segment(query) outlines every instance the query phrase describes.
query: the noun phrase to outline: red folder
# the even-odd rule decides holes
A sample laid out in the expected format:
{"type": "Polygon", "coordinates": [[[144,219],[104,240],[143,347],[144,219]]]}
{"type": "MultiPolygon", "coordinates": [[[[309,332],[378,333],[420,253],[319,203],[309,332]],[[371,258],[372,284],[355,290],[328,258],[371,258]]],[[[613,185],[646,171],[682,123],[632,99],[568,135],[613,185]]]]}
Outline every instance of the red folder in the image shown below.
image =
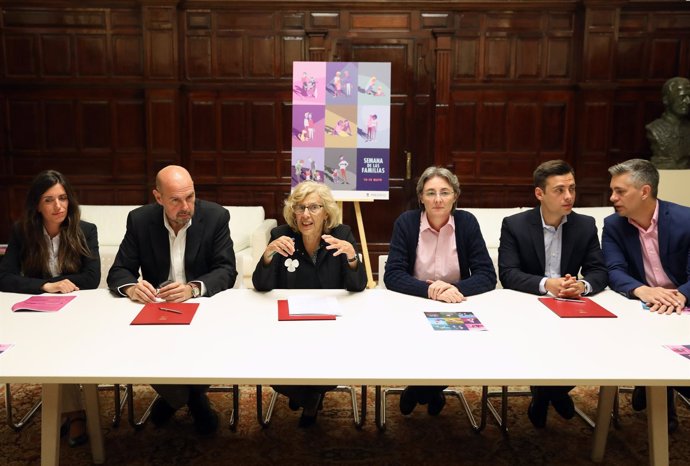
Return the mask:
{"type": "Polygon", "coordinates": [[[131,325],[189,325],[193,318],[199,305],[198,303],[174,303],[162,302],[160,303],[147,303],[131,323],[131,325]]]}
{"type": "Polygon", "coordinates": [[[289,311],[288,302],[287,300],[278,300],[278,321],[288,321],[311,320],[336,320],[336,315],[330,314],[301,314],[291,315],[289,311]]]}
{"type": "Polygon", "coordinates": [[[540,301],[560,317],[565,318],[593,317],[612,318],[618,317],[599,305],[595,302],[588,298],[580,298],[576,301],[561,300],[554,298],[539,298],[540,301]]]}

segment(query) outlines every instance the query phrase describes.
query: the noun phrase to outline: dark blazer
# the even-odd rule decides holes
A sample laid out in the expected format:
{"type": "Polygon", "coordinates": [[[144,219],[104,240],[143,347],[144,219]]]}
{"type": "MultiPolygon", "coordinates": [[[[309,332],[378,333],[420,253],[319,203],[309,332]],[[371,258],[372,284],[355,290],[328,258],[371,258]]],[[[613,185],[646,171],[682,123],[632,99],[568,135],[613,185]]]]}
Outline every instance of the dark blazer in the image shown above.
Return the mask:
{"type": "Polygon", "coordinates": [[[85,237],[91,256],[82,256],[82,265],[79,273],[62,275],[55,277],[27,277],[22,274],[21,265],[21,252],[24,246],[23,240],[18,222],[14,225],[5,255],[0,263],[0,291],[37,294],[42,293],[41,287],[48,282],[56,282],[67,278],[80,289],[94,289],[98,287],[100,280],[100,262],[97,229],[96,225],[80,220],[80,227],[85,237]]]}
{"type": "MultiPolygon", "coordinates": [[[[279,254],[275,254],[268,265],[263,264],[263,257],[259,259],[252,277],[253,285],[257,291],[268,291],[276,288],[285,289],[346,289],[350,291],[361,291],[365,289],[367,282],[366,272],[363,264],[359,263],[355,269],[350,268],[345,254],[334,256],[332,251],[324,248],[328,245],[323,239],[317,253],[316,265],[306,252],[301,234],[292,230],[288,225],[281,225],[271,230],[270,242],[282,236],[294,237],[295,243],[295,253],[287,258],[279,254]],[[288,259],[296,259],[299,264],[291,273],[285,264],[288,259]]],[[[356,241],[349,226],[341,224],[335,227],[329,234],[336,238],[348,241],[356,248],[356,241]]]]}
{"type": "MultiPolygon", "coordinates": [[[[460,266],[461,281],[453,284],[465,296],[470,296],[486,292],[494,289],[496,284],[496,274],[478,223],[475,217],[471,213],[456,209],[453,213],[454,218],[457,253],[460,266]]],[[[420,227],[421,210],[417,209],[405,212],[399,216],[394,225],[384,277],[384,281],[388,289],[407,294],[427,298],[429,285],[424,281],[414,278],[414,272],[420,227]]]]}
{"type": "MultiPolygon", "coordinates": [[[[627,218],[616,213],[605,218],[602,240],[603,254],[608,268],[610,288],[631,298],[635,298],[632,294],[633,290],[646,284],[638,229],[629,223],[627,218]]],[[[690,208],[673,203],[659,200],[658,229],[658,240],[660,257],[664,271],[677,288],[690,303],[690,208]]]]}
{"type": "MultiPolygon", "coordinates": [[[[208,297],[233,286],[237,275],[234,251],[229,229],[229,212],[218,204],[196,199],[192,224],[187,231],[184,262],[187,281],[201,281],[205,284],[208,297]]],[[[124,285],[137,282],[140,268],[143,279],[155,286],[168,279],[170,268],[170,257],[169,234],[164,225],[163,214],[163,207],[156,202],[138,208],[128,213],[126,233],[107,278],[108,287],[118,295],[118,288],[124,285]]]]}
{"type": "MultiPolygon", "coordinates": [[[[545,253],[544,236],[540,208],[536,208],[504,218],[502,224],[499,249],[499,277],[504,288],[540,295],[539,284],[544,277],[545,265],[545,253]]],[[[567,221],[562,227],[562,248],[560,270],[562,276],[569,274],[576,278],[581,271],[582,277],[592,286],[591,295],[600,292],[607,286],[607,272],[597,234],[596,222],[592,217],[571,212],[567,217],[567,221]]]]}

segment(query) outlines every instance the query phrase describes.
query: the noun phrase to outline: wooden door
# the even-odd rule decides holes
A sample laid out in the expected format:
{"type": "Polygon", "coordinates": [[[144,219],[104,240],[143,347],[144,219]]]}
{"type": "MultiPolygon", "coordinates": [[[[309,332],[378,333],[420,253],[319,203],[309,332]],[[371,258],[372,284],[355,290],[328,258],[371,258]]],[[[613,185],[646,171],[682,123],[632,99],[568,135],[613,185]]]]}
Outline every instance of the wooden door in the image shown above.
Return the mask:
{"type": "MultiPolygon", "coordinates": [[[[434,159],[432,152],[431,130],[433,97],[431,87],[432,58],[429,54],[429,39],[417,37],[382,37],[379,33],[378,37],[351,37],[335,40],[332,61],[373,62],[391,62],[391,131],[389,177],[390,183],[390,200],[362,204],[363,217],[372,263],[377,271],[377,256],[387,254],[394,221],[404,211],[417,205],[415,190],[415,179],[434,159]]],[[[346,204],[344,208],[344,222],[355,227],[354,209],[346,204]]]]}

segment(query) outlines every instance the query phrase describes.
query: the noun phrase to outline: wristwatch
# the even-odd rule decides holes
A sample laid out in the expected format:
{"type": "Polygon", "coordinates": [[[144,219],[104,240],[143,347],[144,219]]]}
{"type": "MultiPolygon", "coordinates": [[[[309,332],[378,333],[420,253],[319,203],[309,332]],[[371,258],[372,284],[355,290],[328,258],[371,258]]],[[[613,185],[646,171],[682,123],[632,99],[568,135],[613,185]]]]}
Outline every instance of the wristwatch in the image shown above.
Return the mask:
{"type": "Polygon", "coordinates": [[[187,284],[191,287],[192,293],[192,298],[196,298],[200,296],[200,288],[198,284],[196,283],[190,282],[187,284]]]}
{"type": "Polygon", "coordinates": [[[347,262],[349,263],[353,263],[357,261],[358,260],[358,256],[356,253],[354,257],[350,259],[348,257],[347,262]]]}

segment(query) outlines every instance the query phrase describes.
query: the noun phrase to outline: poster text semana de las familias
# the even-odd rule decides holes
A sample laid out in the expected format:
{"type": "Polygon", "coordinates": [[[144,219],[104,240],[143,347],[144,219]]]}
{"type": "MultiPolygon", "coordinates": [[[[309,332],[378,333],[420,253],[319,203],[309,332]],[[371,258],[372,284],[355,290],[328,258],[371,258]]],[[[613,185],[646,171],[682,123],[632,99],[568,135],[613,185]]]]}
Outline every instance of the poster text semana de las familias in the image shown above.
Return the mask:
{"type": "Polygon", "coordinates": [[[390,102],[391,82],[390,63],[355,62],[293,62],[292,148],[291,173],[293,187],[306,179],[324,183],[330,187],[336,200],[388,199],[390,144],[390,102]]]}

